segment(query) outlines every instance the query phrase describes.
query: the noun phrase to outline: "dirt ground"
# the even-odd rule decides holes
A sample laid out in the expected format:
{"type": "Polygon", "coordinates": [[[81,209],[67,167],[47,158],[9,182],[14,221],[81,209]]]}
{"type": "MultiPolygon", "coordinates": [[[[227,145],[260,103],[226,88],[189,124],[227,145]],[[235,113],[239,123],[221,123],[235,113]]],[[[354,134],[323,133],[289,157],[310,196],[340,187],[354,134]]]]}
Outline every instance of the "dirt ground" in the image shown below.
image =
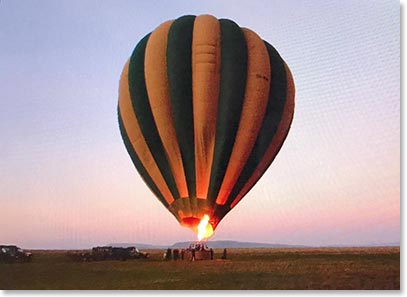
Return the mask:
{"type": "Polygon", "coordinates": [[[228,249],[228,259],[224,260],[220,259],[223,250],[215,250],[215,259],[211,261],[162,261],[163,250],[150,250],[151,257],[147,259],[120,261],[78,262],[72,261],[67,255],[67,251],[33,251],[33,263],[24,263],[0,264],[0,290],[43,289],[61,290],[66,289],[93,289],[164,290],[285,290],[366,290],[376,289],[400,290],[400,249],[396,247],[382,247],[380,248],[341,248],[299,249],[228,249]]]}

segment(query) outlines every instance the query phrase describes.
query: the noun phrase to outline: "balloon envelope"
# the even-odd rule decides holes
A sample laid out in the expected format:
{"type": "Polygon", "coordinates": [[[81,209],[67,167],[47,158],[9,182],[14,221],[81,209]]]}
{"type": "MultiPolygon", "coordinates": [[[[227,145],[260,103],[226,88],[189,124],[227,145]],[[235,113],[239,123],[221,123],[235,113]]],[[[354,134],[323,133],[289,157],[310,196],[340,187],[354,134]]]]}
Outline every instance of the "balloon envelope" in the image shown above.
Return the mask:
{"type": "Polygon", "coordinates": [[[120,82],[118,112],[119,124],[124,143],[133,162],[144,181],[155,195],[182,225],[190,227],[195,230],[203,217],[208,214],[211,226],[214,230],[223,217],[239,202],[261,177],[277,155],[288,133],[294,114],[294,82],[289,68],[274,48],[251,30],[240,27],[232,21],[207,15],[195,16],[188,15],[163,23],[139,42],[124,67],[120,82]]]}

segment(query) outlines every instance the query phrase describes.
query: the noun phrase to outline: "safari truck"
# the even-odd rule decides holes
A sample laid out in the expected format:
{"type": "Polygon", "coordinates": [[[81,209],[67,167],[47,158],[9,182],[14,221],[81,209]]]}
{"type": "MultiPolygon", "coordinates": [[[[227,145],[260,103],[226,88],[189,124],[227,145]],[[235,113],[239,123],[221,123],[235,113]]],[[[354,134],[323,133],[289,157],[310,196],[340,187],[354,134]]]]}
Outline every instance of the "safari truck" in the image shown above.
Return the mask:
{"type": "Polygon", "coordinates": [[[107,260],[121,260],[123,261],[131,259],[141,259],[150,257],[148,253],[142,252],[135,247],[120,247],[105,246],[101,247],[93,247],[91,255],[92,260],[96,261],[107,260]]]}
{"type": "Polygon", "coordinates": [[[112,250],[112,255],[113,259],[117,260],[121,260],[136,259],[144,259],[149,257],[149,254],[144,252],[139,251],[136,247],[129,247],[125,248],[121,247],[113,247],[112,250]]]}
{"type": "Polygon", "coordinates": [[[32,258],[32,253],[28,252],[26,252],[22,249],[14,245],[0,245],[0,263],[4,263],[23,262],[31,262],[32,258]]]}
{"type": "Polygon", "coordinates": [[[94,261],[111,260],[113,257],[113,248],[110,246],[103,246],[99,247],[93,247],[92,250],[91,255],[91,259],[94,261]]]}

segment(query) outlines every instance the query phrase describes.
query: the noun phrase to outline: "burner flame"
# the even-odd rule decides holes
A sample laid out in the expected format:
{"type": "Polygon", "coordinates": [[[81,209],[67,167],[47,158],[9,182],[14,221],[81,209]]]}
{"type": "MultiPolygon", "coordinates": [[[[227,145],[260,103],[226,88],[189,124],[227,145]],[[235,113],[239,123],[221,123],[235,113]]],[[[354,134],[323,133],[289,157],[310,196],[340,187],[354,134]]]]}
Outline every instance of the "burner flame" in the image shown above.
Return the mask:
{"type": "Polygon", "coordinates": [[[213,228],[211,224],[209,222],[209,216],[205,214],[201,221],[200,222],[197,228],[198,229],[197,233],[198,237],[198,241],[201,241],[202,239],[211,237],[213,234],[213,228]]]}

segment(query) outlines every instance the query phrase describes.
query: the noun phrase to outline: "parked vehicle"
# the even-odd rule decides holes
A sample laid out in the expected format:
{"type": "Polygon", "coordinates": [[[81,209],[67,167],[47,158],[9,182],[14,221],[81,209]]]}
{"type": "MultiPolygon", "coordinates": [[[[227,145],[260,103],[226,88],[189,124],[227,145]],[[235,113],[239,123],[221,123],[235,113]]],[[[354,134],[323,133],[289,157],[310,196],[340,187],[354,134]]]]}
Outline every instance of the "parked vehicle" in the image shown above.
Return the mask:
{"type": "Polygon", "coordinates": [[[148,258],[149,254],[145,252],[140,251],[135,247],[119,247],[105,246],[96,247],[92,248],[91,252],[85,252],[69,253],[68,256],[73,260],[78,261],[82,261],[86,262],[91,261],[118,260],[122,260],[123,261],[131,259],[137,259],[148,258]]]}
{"type": "Polygon", "coordinates": [[[32,260],[32,253],[28,252],[26,252],[22,249],[14,245],[0,245],[0,262],[6,263],[21,262],[31,262],[32,260]]]}
{"type": "Polygon", "coordinates": [[[124,260],[122,261],[129,259],[144,259],[149,257],[149,254],[144,252],[139,251],[136,247],[129,247],[125,248],[119,247],[116,247],[112,248],[112,258],[116,260],[124,260]]]}
{"type": "Polygon", "coordinates": [[[92,260],[97,261],[108,260],[112,259],[113,253],[113,248],[110,246],[102,246],[100,247],[96,247],[92,248],[91,257],[92,260]]]}

